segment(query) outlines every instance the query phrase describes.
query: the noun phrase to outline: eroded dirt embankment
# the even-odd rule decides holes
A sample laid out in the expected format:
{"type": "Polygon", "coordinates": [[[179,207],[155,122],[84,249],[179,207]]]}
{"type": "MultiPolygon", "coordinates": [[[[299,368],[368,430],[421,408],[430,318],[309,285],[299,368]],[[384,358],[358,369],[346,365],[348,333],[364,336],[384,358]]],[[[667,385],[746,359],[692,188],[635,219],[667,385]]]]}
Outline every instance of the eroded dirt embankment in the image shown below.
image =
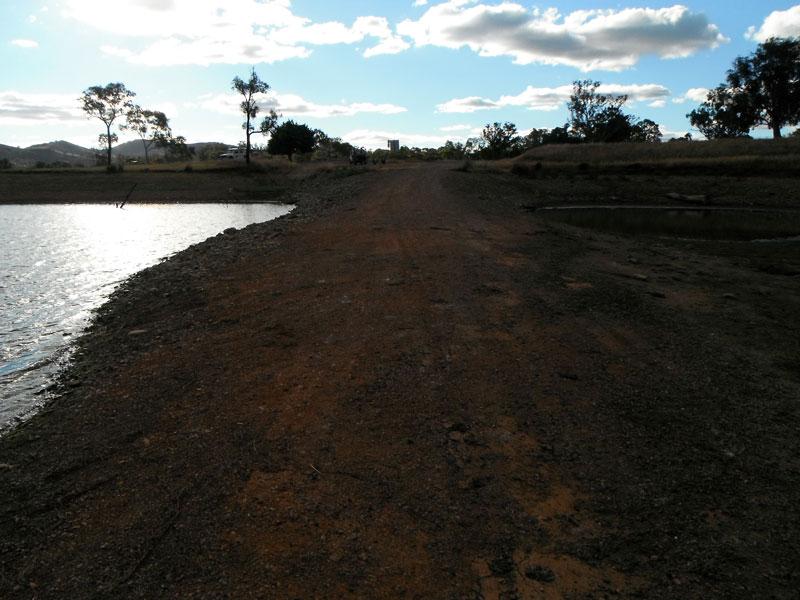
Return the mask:
{"type": "Polygon", "coordinates": [[[530,189],[500,177],[426,166],[385,170],[329,182],[295,216],[203,243],[134,278],[98,315],[55,404],[0,444],[0,593],[3,597],[544,598],[575,597],[790,597],[798,587],[798,354],[800,294],[796,278],[758,270],[741,258],[713,255],[682,243],[624,240],[546,223],[519,206],[530,202],[530,189]]]}

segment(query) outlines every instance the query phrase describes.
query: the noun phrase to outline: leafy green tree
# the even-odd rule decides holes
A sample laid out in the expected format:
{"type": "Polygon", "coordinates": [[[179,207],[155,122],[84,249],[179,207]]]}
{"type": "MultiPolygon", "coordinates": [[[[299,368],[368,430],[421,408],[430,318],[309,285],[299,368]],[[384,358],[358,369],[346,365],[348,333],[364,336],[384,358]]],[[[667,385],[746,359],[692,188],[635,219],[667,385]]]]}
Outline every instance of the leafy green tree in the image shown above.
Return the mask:
{"type": "Polygon", "coordinates": [[[774,139],[780,138],[782,126],[795,125],[800,121],[800,38],[771,38],[758,46],[754,53],[747,57],[739,57],[734,61],[733,68],[728,72],[727,80],[731,88],[736,92],[746,96],[753,109],[756,124],[762,124],[772,129],[774,139]]]}
{"type": "Polygon", "coordinates": [[[542,138],[542,144],[561,144],[574,143],[579,141],[579,139],[572,135],[568,123],[561,127],[556,127],[545,133],[542,138]]]}
{"type": "Polygon", "coordinates": [[[172,132],[166,115],[162,112],[143,109],[138,105],[134,104],[127,113],[125,124],[120,129],[131,131],[137,134],[143,145],[145,156],[145,162],[149,164],[149,149],[154,146],[166,147],[172,139],[172,132]]]}
{"type": "MultiPolygon", "coordinates": [[[[240,110],[245,116],[245,121],[242,125],[246,135],[246,140],[245,159],[248,166],[250,162],[251,144],[251,136],[256,130],[254,123],[260,110],[258,102],[257,96],[265,94],[271,87],[259,78],[253,68],[249,78],[246,82],[237,76],[232,81],[232,89],[242,95],[243,100],[240,104],[240,110]]],[[[263,128],[258,130],[263,132],[263,128]]],[[[274,114],[273,110],[270,114],[274,114]]]]}
{"type": "Polygon", "coordinates": [[[198,159],[203,160],[214,160],[221,154],[226,152],[228,148],[227,145],[219,143],[209,143],[202,146],[197,153],[198,159]]]}
{"type": "Polygon", "coordinates": [[[331,138],[326,133],[318,129],[313,130],[314,138],[314,150],[317,158],[326,159],[342,158],[350,156],[354,148],[351,144],[345,142],[340,138],[331,138]]]}
{"type": "Polygon", "coordinates": [[[695,127],[709,140],[714,139],[748,137],[749,132],[755,124],[756,118],[753,107],[747,95],[741,93],[737,93],[727,86],[722,85],[708,92],[707,99],[698,108],[687,114],[691,124],[695,127]]]}
{"type": "Polygon", "coordinates": [[[482,138],[468,138],[464,146],[465,158],[476,158],[482,154],[486,146],[486,141],[482,138]]]}
{"type": "Polygon", "coordinates": [[[635,117],[624,112],[623,108],[628,99],[628,95],[607,95],[599,93],[600,82],[590,80],[574,81],[573,90],[568,105],[571,131],[563,131],[555,128],[548,137],[552,140],[554,136],[560,139],[548,143],[566,143],[574,141],[596,142],[600,143],[641,142],[655,143],[661,141],[662,134],[658,125],[648,118],[637,122],[635,117]]]}
{"type": "Polygon", "coordinates": [[[103,122],[106,127],[106,133],[100,135],[98,139],[101,145],[106,146],[106,163],[110,168],[112,146],[118,139],[118,135],[110,130],[117,119],[125,116],[132,107],[132,99],[136,94],[128,89],[121,83],[110,83],[105,86],[93,86],[86,89],[82,94],[79,100],[82,108],[89,118],[95,118],[103,122]]]}
{"type": "Polygon", "coordinates": [[[313,152],[316,142],[314,131],[304,124],[299,124],[289,120],[276,127],[268,143],[268,152],[273,155],[286,155],[291,162],[293,155],[298,153],[303,154],[313,152]]]}
{"type": "Polygon", "coordinates": [[[545,137],[548,132],[546,129],[541,129],[533,128],[522,140],[522,144],[525,150],[528,150],[543,145],[545,137]]]}
{"type": "Polygon", "coordinates": [[[651,143],[660,143],[662,136],[659,125],[649,119],[644,119],[633,124],[630,137],[630,141],[634,142],[651,143]]]}
{"type": "Polygon", "coordinates": [[[453,142],[448,140],[445,145],[438,149],[438,153],[441,158],[445,160],[454,160],[463,159],[465,156],[465,147],[463,143],[459,142],[453,142]]]}
{"type": "Polygon", "coordinates": [[[781,128],[800,123],[800,38],[771,38],[762,44],[749,56],[736,58],[731,69],[727,73],[725,83],[710,91],[706,101],[697,109],[687,115],[694,126],[710,139],[722,137],[742,137],[747,135],[751,129],[759,125],[765,125],[771,130],[775,139],[782,138],[781,128]]]}
{"type": "Polygon", "coordinates": [[[481,137],[485,143],[485,153],[492,158],[499,158],[511,155],[519,142],[516,126],[512,123],[508,122],[504,123],[495,122],[484,127],[481,137]]]}
{"type": "Polygon", "coordinates": [[[165,151],[165,160],[168,162],[172,162],[190,160],[194,157],[194,150],[187,145],[184,136],[177,136],[163,142],[165,151]]]}
{"type": "Polygon", "coordinates": [[[567,106],[570,112],[570,123],[573,134],[588,142],[614,142],[627,141],[630,137],[632,126],[632,121],[631,117],[623,113],[622,108],[628,99],[627,95],[614,96],[601,94],[597,91],[601,84],[597,81],[585,80],[573,82],[573,91],[567,106]]]}
{"type": "Polygon", "coordinates": [[[259,127],[259,131],[262,135],[267,136],[271,135],[275,130],[277,128],[280,116],[274,109],[270,109],[269,114],[266,115],[262,120],[259,127]]]}

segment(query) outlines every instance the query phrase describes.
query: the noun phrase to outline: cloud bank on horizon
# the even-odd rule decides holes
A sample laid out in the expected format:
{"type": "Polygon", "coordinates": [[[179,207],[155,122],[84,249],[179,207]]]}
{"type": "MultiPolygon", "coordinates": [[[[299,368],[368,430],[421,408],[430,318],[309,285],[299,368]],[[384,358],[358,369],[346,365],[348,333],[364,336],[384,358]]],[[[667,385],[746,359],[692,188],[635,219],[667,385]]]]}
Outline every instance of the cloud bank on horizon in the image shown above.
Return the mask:
{"type": "MultiPolygon", "coordinates": [[[[6,51],[18,52],[19,60],[51,52],[47,38],[34,35],[46,20],[98,40],[94,59],[104,65],[123,65],[158,72],[269,64],[275,73],[282,65],[313,64],[314,58],[333,51],[346,58],[351,74],[376,62],[390,66],[379,80],[342,87],[348,98],[331,98],[331,90],[314,84],[313,77],[288,85],[270,76],[276,87],[261,102],[263,109],[273,108],[287,117],[325,122],[317,125],[349,141],[376,145],[383,134],[421,143],[438,143],[445,134],[460,141],[480,130],[476,123],[441,122],[450,115],[491,115],[506,121],[506,115],[542,114],[535,126],[560,122],[573,80],[589,76],[603,81],[603,93],[628,95],[632,104],[671,131],[687,128],[681,104],[702,102],[709,88],[721,81],[732,57],[745,52],[736,50],[703,79],[690,76],[701,60],[710,62],[721,48],[751,48],[772,36],[800,36],[800,4],[793,6],[767,0],[732,27],[729,6],[721,0],[693,0],[694,8],[681,4],[655,7],[633,0],[607,8],[565,9],[533,7],[522,0],[406,0],[403,10],[395,3],[371,2],[368,15],[354,7],[338,9],[333,3],[311,10],[308,2],[287,0],[115,0],[112,12],[106,0],[34,0],[23,25],[6,40],[6,51]],[[392,77],[408,77],[411,82],[436,66],[421,59],[429,55],[449,65],[430,89],[391,86],[392,77]],[[461,80],[452,64],[470,63],[461,80]],[[335,48],[350,49],[352,60],[335,48]],[[646,79],[637,70],[648,64],[646,79]],[[691,59],[693,67],[675,67],[691,59]]],[[[31,129],[58,122],[76,130],[88,127],[75,102],[80,90],[29,90],[12,80],[8,89],[0,88],[0,127],[31,129]]],[[[168,116],[188,120],[192,113],[202,114],[190,126],[199,132],[188,136],[205,138],[223,131],[195,124],[237,114],[238,100],[232,93],[184,90],[169,105],[168,116]]],[[[224,129],[227,141],[233,142],[238,126],[235,122],[224,129]]]]}
{"type": "MultiPolygon", "coordinates": [[[[483,110],[493,110],[511,106],[522,107],[528,110],[551,111],[558,110],[568,101],[573,90],[572,85],[565,85],[555,88],[537,88],[529,86],[521,93],[517,95],[505,95],[496,100],[478,97],[471,97],[454,99],[439,105],[436,110],[441,113],[471,113],[483,110]]],[[[647,102],[654,108],[662,107],[672,93],[666,87],[656,84],[634,85],[603,84],[598,89],[599,93],[609,96],[627,96],[632,103],[641,102],[647,102]]]]}

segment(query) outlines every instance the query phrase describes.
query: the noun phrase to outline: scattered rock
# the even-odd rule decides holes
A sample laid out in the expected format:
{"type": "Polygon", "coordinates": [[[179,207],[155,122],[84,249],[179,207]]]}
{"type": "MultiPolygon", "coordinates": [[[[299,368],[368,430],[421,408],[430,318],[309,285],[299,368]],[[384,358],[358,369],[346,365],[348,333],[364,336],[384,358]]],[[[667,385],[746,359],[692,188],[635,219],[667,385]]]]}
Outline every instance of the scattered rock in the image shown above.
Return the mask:
{"type": "Polygon", "coordinates": [[[448,431],[453,432],[465,433],[469,431],[469,427],[462,422],[458,422],[451,424],[447,427],[448,431]]]}
{"type": "Polygon", "coordinates": [[[545,583],[551,583],[555,581],[556,577],[553,571],[547,567],[538,565],[531,565],[525,571],[525,576],[529,579],[545,583]]]}
{"type": "Polygon", "coordinates": [[[470,481],[469,486],[472,489],[479,489],[487,486],[491,481],[493,477],[487,476],[485,477],[475,477],[470,481]]]}
{"type": "Polygon", "coordinates": [[[497,558],[490,562],[489,567],[492,574],[499,576],[505,575],[512,572],[514,570],[515,566],[513,559],[507,556],[503,556],[497,558]]]}
{"type": "Polygon", "coordinates": [[[708,196],[699,194],[691,195],[686,195],[675,192],[666,193],[666,197],[672,200],[680,201],[693,202],[705,202],[708,196]]]}

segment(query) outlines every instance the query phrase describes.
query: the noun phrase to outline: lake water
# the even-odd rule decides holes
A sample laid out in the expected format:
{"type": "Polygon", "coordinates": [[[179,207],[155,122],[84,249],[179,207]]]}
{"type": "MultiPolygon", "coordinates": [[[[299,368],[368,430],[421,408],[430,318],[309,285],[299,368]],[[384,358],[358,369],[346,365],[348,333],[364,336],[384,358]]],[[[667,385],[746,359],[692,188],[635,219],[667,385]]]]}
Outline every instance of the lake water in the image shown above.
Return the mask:
{"type": "Polygon", "coordinates": [[[252,223],[268,221],[290,212],[291,205],[247,204],[133,205],[118,209],[111,205],[0,205],[0,430],[32,411],[42,399],[42,392],[66,355],[70,340],[86,326],[93,310],[101,305],[118,283],[134,273],[178,251],[231,227],[240,228],[252,223]]]}

